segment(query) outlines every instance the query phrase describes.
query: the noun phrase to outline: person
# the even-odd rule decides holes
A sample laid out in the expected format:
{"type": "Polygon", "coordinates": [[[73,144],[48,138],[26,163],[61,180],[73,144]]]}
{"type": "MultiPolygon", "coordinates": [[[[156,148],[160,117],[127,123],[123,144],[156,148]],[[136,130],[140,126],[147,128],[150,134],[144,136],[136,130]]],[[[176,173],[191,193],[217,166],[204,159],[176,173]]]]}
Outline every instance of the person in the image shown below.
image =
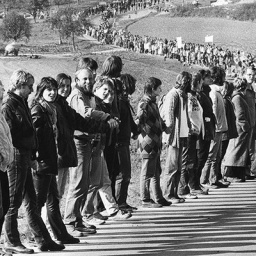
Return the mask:
{"type": "Polygon", "coordinates": [[[36,165],[33,169],[33,179],[37,197],[37,206],[38,212],[41,216],[41,210],[45,203],[47,208],[47,215],[51,229],[56,239],[62,243],[67,244],[79,243],[79,239],[72,236],[68,233],[62,219],[59,206],[58,192],[56,178],[58,171],[57,139],[58,135],[57,124],[57,111],[54,102],[57,96],[58,83],[51,77],[43,77],[37,86],[36,93],[31,106],[31,112],[33,123],[35,128],[38,141],[38,147],[36,153],[36,165]]]}
{"type": "Polygon", "coordinates": [[[132,116],[133,109],[132,108],[129,101],[129,97],[135,92],[136,80],[132,75],[128,74],[123,74],[120,76],[120,80],[122,83],[122,91],[118,97],[118,101],[120,117],[119,131],[117,134],[117,142],[116,149],[118,165],[117,171],[114,176],[113,180],[115,187],[115,197],[120,209],[125,210],[136,210],[137,208],[128,204],[127,202],[128,192],[128,188],[130,183],[131,175],[131,166],[130,151],[130,147],[131,133],[133,140],[137,138],[139,133],[137,125],[136,125],[132,116]]]}
{"type": "MultiPolygon", "coordinates": [[[[228,130],[225,132],[223,132],[222,140],[221,155],[217,168],[219,168],[218,174],[222,173],[223,179],[229,182],[234,182],[239,180],[231,179],[228,176],[226,179],[226,174],[227,168],[222,169],[222,161],[226,152],[230,139],[235,138],[238,136],[236,125],[236,116],[235,116],[233,103],[231,98],[234,90],[234,86],[233,83],[225,81],[222,88],[221,92],[223,96],[224,103],[227,121],[228,126],[228,130]]],[[[221,175],[219,175],[219,179],[221,179],[221,175]]]]}
{"type": "Polygon", "coordinates": [[[172,204],[164,199],[160,185],[161,164],[160,166],[160,156],[162,144],[162,133],[166,126],[165,125],[160,115],[158,107],[156,101],[156,97],[160,96],[161,90],[161,86],[162,82],[157,78],[151,77],[146,80],[144,87],[144,94],[138,105],[136,120],[138,127],[139,125],[140,133],[138,137],[138,151],[140,154],[142,159],[142,163],[140,179],[140,195],[143,208],[158,208],[164,206],[168,206],[172,204]],[[151,182],[153,194],[154,194],[155,201],[151,198],[150,193],[150,182],[151,182]]]}
{"type": "Polygon", "coordinates": [[[194,164],[195,173],[194,180],[192,178],[191,185],[191,192],[198,195],[198,194],[207,195],[209,190],[200,185],[200,179],[203,168],[208,157],[209,150],[211,141],[215,135],[215,118],[212,107],[212,102],[209,94],[211,90],[209,85],[212,83],[210,70],[205,70],[203,69],[198,71],[202,77],[202,88],[198,95],[198,99],[201,106],[203,110],[203,119],[205,131],[202,137],[203,133],[199,134],[198,138],[196,154],[196,160],[194,164]]]}
{"type": "Polygon", "coordinates": [[[201,184],[206,187],[214,189],[222,187],[226,187],[231,183],[221,180],[219,170],[217,167],[219,162],[221,151],[221,146],[222,136],[223,132],[227,131],[228,127],[227,122],[223,98],[220,91],[220,87],[222,87],[225,80],[225,73],[223,69],[215,66],[210,69],[212,81],[212,83],[210,86],[211,90],[209,95],[210,95],[213,105],[213,112],[215,116],[216,120],[215,131],[215,137],[211,142],[208,157],[204,167],[202,171],[201,180],[201,184]]]}
{"type": "Polygon", "coordinates": [[[164,195],[165,199],[173,204],[181,203],[185,202],[185,199],[178,196],[178,187],[180,180],[181,171],[182,165],[182,151],[185,144],[187,140],[190,127],[187,108],[187,94],[191,88],[191,82],[192,76],[189,72],[183,71],[177,75],[176,80],[176,85],[166,94],[163,106],[160,114],[166,125],[166,129],[163,134],[163,142],[167,147],[167,155],[165,167],[163,181],[164,179],[163,187],[164,195]]]}
{"type": "Polygon", "coordinates": [[[251,166],[255,158],[255,127],[256,121],[255,123],[256,116],[256,112],[255,103],[256,93],[254,90],[255,84],[254,86],[255,72],[255,68],[251,66],[250,66],[245,69],[243,76],[245,78],[247,82],[247,86],[245,95],[245,99],[249,107],[250,116],[251,124],[251,128],[249,132],[250,134],[250,138],[249,142],[250,148],[249,153],[250,157],[248,161],[248,165],[246,169],[246,179],[252,179],[256,178],[256,176],[252,173],[251,168],[251,166]]]}
{"type": "MultiPolygon", "coordinates": [[[[85,221],[83,219],[89,186],[90,186],[90,165],[93,147],[99,140],[97,133],[86,133],[76,130],[75,129],[74,136],[78,159],[78,166],[70,169],[69,185],[66,202],[64,217],[64,223],[71,228],[81,232],[86,232],[88,229],[95,233],[95,225],[90,225],[85,221]]],[[[119,123],[108,114],[94,109],[95,105],[95,99],[92,93],[93,79],[93,75],[90,69],[85,68],[77,71],[75,77],[76,86],[75,87],[67,99],[71,107],[84,118],[89,118],[96,121],[96,125],[101,126],[104,124],[109,126],[111,128],[117,127],[119,123]]]]}
{"type": "Polygon", "coordinates": [[[62,250],[65,248],[63,244],[58,244],[53,241],[40,215],[38,214],[36,202],[36,195],[31,172],[31,160],[37,148],[37,141],[36,134],[31,115],[27,102],[28,97],[33,90],[34,78],[31,74],[23,70],[15,70],[10,79],[10,86],[5,99],[4,99],[2,111],[10,129],[14,148],[14,160],[7,171],[9,181],[10,207],[5,217],[4,230],[5,237],[4,250],[9,253],[33,253],[35,250],[25,247],[21,242],[18,230],[18,225],[17,220],[18,216],[18,212],[23,200],[27,216],[28,224],[33,234],[39,250],[44,251],[57,251],[62,250]]]}
{"type": "MultiPolygon", "coordinates": [[[[0,82],[0,146],[1,144],[0,151],[0,233],[1,235],[5,216],[8,211],[10,203],[9,192],[9,183],[7,174],[7,170],[12,163],[14,159],[14,151],[13,147],[11,134],[10,129],[2,113],[2,105],[4,92],[5,90],[3,85],[1,81],[0,82]]],[[[8,254],[3,251],[0,254],[1,255],[7,255],[11,256],[13,254],[9,253],[8,254]]]]}
{"type": "MultiPolygon", "coordinates": [[[[91,162],[91,166],[90,179],[91,183],[89,187],[87,199],[85,204],[84,213],[83,212],[84,217],[89,224],[93,224],[97,225],[104,224],[106,219],[110,219],[116,221],[125,220],[131,217],[131,213],[120,210],[112,193],[111,184],[105,158],[103,152],[106,142],[106,134],[107,133],[103,132],[98,135],[99,139],[94,145],[92,153],[91,162]],[[104,216],[98,211],[98,207],[97,192],[100,196],[103,204],[107,212],[108,216],[104,216]]],[[[114,119],[111,114],[112,108],[111,104],[112,104],[114,97],[114,86],[112,82],[109,78],[99,77],[97,81],[94,85],[95,110],[99,112],[106,113],[118,123],[118,120],[114,119]],[[110,108],[109,107],[110,112],[104,112],[104,109],[106,109],[106,104],[109,104],[110,108]]],[[[117,126],[111,127],[111,133],[116,128],[118,128],[118,124],[117,126]]]]}
{"type": "Polygon", "coordinates": [[[244,181],[245,181],[246,168],[249,156],[249,150],[250,146],[249,141],[251,136],[249,132],[251,128],[250,110],[245,98],[246,91],[247,87],[247,83],[245,79],[235,78],[234,82],[233,82],[235,90],[232,97],[232,101],[234,105],[235,114],[236,118],[236,124],[238,135],[238,137],[230,139],[223,161],[223,165],[226,167],[231,167],[231,172],[227,176],[231,177],[235,177],[244,181]]]}
{"type": "MultiPolygon", "coordinates": [[[[57,140],[58,150],[58,187],[59,197],[61,198],[64,194],[68,176],[69,168],[77,166],[77,152],[74,141],[73,137],[75,129],[82,131],[91,131],[97,128],[92,120],[85,119],[72,108],[68,105],[67,98],[71,92],[71,77],[65,73],[61,73],[56,76],[56,80],[58,84],[58,95],[54,103],[56,107],[57,113],[57,124],[58,136],[57,140]]],[[[78,234],[78,232],[74,232],[78,234]]]]}
{"type": "Polygon", "coordinates": [[[178,191],[180,197],[186,199],[197,199],[197,195],[194,191],[198,188],[195,186],[196,172],[195,166],[196,160],[196,153],[198,137],[200,136],[204,137],[205,133],[203,118],[203,110],[199,102],[198,98],[198,94],[201,90],[203,80],[200,72],[196,72],[198,73],[193,74],[192,79],[191,90],[188,94],[188,116],[191,124],[191,128],[189,134],[188,133],[187,145],[183,147],[182,158],[182,163],[181,174],[178,191]]]}

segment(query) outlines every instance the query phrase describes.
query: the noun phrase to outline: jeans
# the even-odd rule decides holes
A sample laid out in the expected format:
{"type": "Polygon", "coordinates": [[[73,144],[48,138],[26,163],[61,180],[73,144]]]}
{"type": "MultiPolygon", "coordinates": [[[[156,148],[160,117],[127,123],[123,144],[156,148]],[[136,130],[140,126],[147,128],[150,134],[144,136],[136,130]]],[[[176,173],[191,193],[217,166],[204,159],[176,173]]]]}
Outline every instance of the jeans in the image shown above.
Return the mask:
{"type": "Polygon", "coordinates": [[[60,168],[58,169],[57,184],[58,188],[59,198],[62,198],[65,192],[65,188],[67,183],[67,181],[69,174],[69,168],[60,168]]]}
{"type": "Polygon", "coordinates": [[[140,179],[140,188],[141,200],[144,201],[148,201],[151,199],[150,194],[150,183],[151,181],[152,190],[154,195],[155,201],[159,201],[159,200],[163,199],[162,191],[160,185],[160,169],[161,171],[160,162],[160,157],[161,156],[157,155],[152,158],[142,158],[142,165],[140,179]]]}
{"type": "Polygon", "coordinates": [[[200,189],[200,180],[202,172],[203,169],[208,157],[211,140],[204,140],[201,138],[199,138],[198,143],[197,156],[194,169],[195,169],[195,177],[194,184],[189,184],[190,186],[190,188],[200,189]]]}
{"type": "Polygon", "coordinates": [[[183,147],[182,156],[182,165],[180,179],[179,185],[178,192],[181,195],[189,194],[191,187],[191,189],[195,189],[194,185],[196,176],[196,170],[194,164],[196,161],[197,156],[196,155],[196,147],[198,136],[196,135],[189,135],[187,142],[187,146],[183,147]],[[187,186],[190,184],[192,186],[187,186]]]}
{"type": "Polygon", "coordinates": [[[78,163],[77,167],[71,168],[69,173],[70,175],[69,182],[69,186],[66,200],[65,213],[64,221],[66,225],[75,221],[81,221],[83,216],[82,215],[82,209],[84,208],[85,204],[90,183],[90,163],[92,151],[92,147],[91,143],[85,140],[79,140],[75,139],[76,149],[77,149],[78,163]]]}
{"type": "Polygon", "coordinates": [[[118,205],[126,204],[127,199],[128,195],[128,188],[130,183],[131,175],[131,164],[130,153],[130,149],[129,145],[119,145],[117,148],[117,152],[120,172],[116,178],[116,189],[115,194],[118,205]]]}
{"type": "Polygon", "coordinates": [[[9,190],[9,183],[7,173],[5,172],[0,171],[0,179],[1,193],[0,193],[2,197],[2,204],[3,214],[1,218],[0,219],[0,234],[1,234],[4,221],[6,213],[7,213],[10,205],[9,190]]]}
{"type": "Polygon", "coordinates": [[[107,211],[110,215],[118,211],[118,207],[112,193],[111,184],[107,167],[106,162],[103,155],[103,152],[99,144],[92,152],[91,164],[90,179],[90,184],[86,201],[84,207],[82,211],[82,215],[87,217],[97,212],[98,201],[97,194],[98,192],[105,207],[107,211]]]}
{"type": "Polygon", "coordinates": [[[56,180],[56,176],[54,175],[48,175],[38,174],[34,173],[33,176],[34,184],[36,192],[37,198],[37,206],[38,212],[41,216],[41,210],[45,203],[46,203],[47,214],[48,220],[54,235],[56,239],[60,240],[66,237],[67,235],[67,231],[62,219],[59,206],[58,192],[56,180]]]}
{"type": "Polygon", "coordinates": [[[219,171],[217,167],[218,167],[219,160],[221,156],[221,150],[222,136],[222,132],[216,132],[215,137],[211,142],[208,157],[204,167],[202,171],[201,179],[201,183],[204,184],[210,182],[208,183],[213,184],[217,182],[218,181],[219,171]]]}
{"type": "Polygon", "coordinates": [[[184,142],[185,138],[180,138],[179,147],[174,147],[170,145],[168,146],[167,151],[166,165],[165,165],[163,181],[164,179],[163,187],[163,191],[165,199],[166,198],[178,197],[178,187],[180,179],[181,172],[182,166],[182,153],[184,142]]]}
{"type": "Polygon", "coordinates": [[[37,211],[36,202],[36,195],[33,183],[31,171],[30,167],[31,157],[31,152],[24,150],[19,150],[14,147],[14,160],[7,172],[9,181],[10,206],[5,218],[4,231],[5,229],[5,242],[10,245],[16,246],[21,244],[20,237],[18,230],[18,225],[17,220],[18,216],[18,212],[23,200],[25,208],[27,217],[28,224],[34,236],[36,241],[42,241],[42,237],[46,241],[51,240],[49,233],[42,219],[37,211]]]}

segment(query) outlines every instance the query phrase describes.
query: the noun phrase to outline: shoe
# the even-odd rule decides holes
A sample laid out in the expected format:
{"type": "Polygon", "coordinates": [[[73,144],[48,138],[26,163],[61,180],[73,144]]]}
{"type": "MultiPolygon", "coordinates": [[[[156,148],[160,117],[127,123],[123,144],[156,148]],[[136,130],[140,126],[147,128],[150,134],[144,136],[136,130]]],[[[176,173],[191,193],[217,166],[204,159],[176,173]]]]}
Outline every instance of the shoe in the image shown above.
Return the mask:
{"type": "Polygon", "coordinates": [[[86,223],[88,224],[98,226],[96,225],[101,225],[105,224],[105,220],[102,220],[94,217],[94,215],[90,215],[90,216],[86,218],[86,223]]]}
{"type": "Polygon", "coordinates": [[[206,188],[209,189],[216,189],[220,188],[218,185],[206,183],[202,183],[201,185],[206,188]]]}
{"type": "Polygon", "coordinates": [[[162,205],[158,203],[156,203],[151,199],[148,201],[142,201],[142,207],[145,208],[158,208],[162,207],[162,205]]]}
{"type": "Polygon", "coordinates": [[[199,195],[208,195],[208,189],[206,190],[205,191],[199,188],[200,189],[192,189],[191,192],[192,194],[199,195]]]}
{"type": "Polygon", "coordinates": [[[253,175],[249,174],[251,175],[246,175],[245,178],[247,180],[254,180],[256,177],[255,175],[253,175]]]}
{"type": "Polygon", "coordinates": [[[58,242],[62,244],[75,244],[80,243],[80,240],[77,238],[76,238],[69,234],[64,235],[66,236],[57,239],[58,242]]]}
{"type": "Polygon", "coordinates": [[[172,203],[168,201],[164,198],[163,198],[159,200],[158,199],[157,203],[163,206],[170,206],[172,203]]]}
{"type": "Polygon", "coordinates": [[[207,192],[208,195],[209,189],[210,188],[205,187],[200,184],[199,189],[204,190],[202,191],[207,192]]]}
{"type": "Polygon", "coordinates": [[[230,182],[231,183],[238,183],[242,182],[242,179],[235,177],[226,177],[226,180],[230,182]]]}
{"type": "Polygon", "coordinates": [[[133,212],[133,211],[138,209],[138,208],[128,205],[130,204],[125,203],[120,205],[119,204],[119,208],[120,210],[129,211],[133,212]]]}
{"type": "Polygon", "coordinates": [[[95,229],[96,230],[97,229],[95,225],[92,225],[86,222],[86,218],[83,218],[82,225],[89,229],[95,229]]]}
{"type": "Polygon", "coordinates": [[[4,246],[4,252],[9,253],[16,253],[29,254],[33,254],[34,252],[34,250],[32,249],[26,248],[24,245],[20,244],[16,246],[13,246],[6,244],[4,246]]]}
{"type": "Polygon", "coordinates": [[[133,215],[129,212],[127,212],[120,210],[118,210],[118,211],[111,215],[110,214],[109,220],[116,221],[121,221],[126,220],[132,216],[133,215]]]}
{"type": "Polygon", "coordinates": [[[101,220],[105,220],[104,221],[108,219],[108,217],[103,215],[98,212],[97,212],[93,214],[94,218],[101,220]]]}
{"type": "Polygon", "coordinates": [[[228,184],[224,182],[219,180],[219,181],[216,182],[211,185],[215,185],[219,187],[220,188],[227,188],[230,184],[229,182],[228,184]]]}
{"type": "Polygon", "coordinates": [[[65,225],[68,232],[71,236],[76,237],[83,237],[87,235],[86,233],[81,232],[77,230],[76,231],[74,225],[68,224],[65,225]]]}
{"type": "Polygon", "coordinates": [[[184,198],[174,197],[170,197],[172,198],[168,198],[167,201],[172,203],[173,204],[184,203],[185,201],[185,199],[184,198]]]}
{"type": "Polygon", "coordinates": [[[218,180],[218,182],[226,186],[228,186],[232,183],[226,180],[222,179],[220,180],[218,180]]]}
{"type": "Polygon", "coordinates": [[[187,199],[197,199],[198,198],[197,195],[193,194],[189,193],[191,194],[179,195],[180,198],[187,199]]]}
{"type": "Polygon", "coordinates": [[[51,241],[47,242],[49,252],[50,251],[60,251],[64,249],[65,249],[65,246],[62,244],[58,244],[53,241],[53,240],[49,240],[51,241]]]}

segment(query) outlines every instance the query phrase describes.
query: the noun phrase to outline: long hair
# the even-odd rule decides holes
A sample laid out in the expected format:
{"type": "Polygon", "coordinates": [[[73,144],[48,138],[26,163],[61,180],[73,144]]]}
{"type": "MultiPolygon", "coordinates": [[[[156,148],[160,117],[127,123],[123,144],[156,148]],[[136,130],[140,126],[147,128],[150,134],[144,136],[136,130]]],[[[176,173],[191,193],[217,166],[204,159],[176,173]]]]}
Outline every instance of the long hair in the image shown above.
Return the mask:
{"type": "Polygon", "coordinates": [[[32,105],[35,103],[40,101],[41,98],[42,100],[42,96],[45,89],[50,89],[54,88],[54,89],[58,90],[58,84],[56,80],[54,78],[50,77],[43,77],[37,86],[36,91],[35,97],[34,97],[32,105]]]}
{"type": "Polygon", "coordinates": [[[56,76],[56,80],[58,85],[58,89],[62,87],[63,84],[62,84],[64,80],[69,80],[70,82],[69,91],[69,95],[68,93],[67,98],[70,94],[72,89],[71,86],[72,80],[71,76],[68,75],[64,73],[60,73],[56,76]]]}
{"type": "Polygon", "coordinates": [[[109,57],[104,61],[102,68],[102,76],[117,77],[119,77],[121,73],[123,64],[122,61],[122,59],[118,56],[113,55],[109,57]]]}
{"type": "Polygon", "coordinates": [[[123,94],[132,95],[135,91],[136,81],[137,81],[132,75],[128,74],[122,74],[120,77],[120,79],[122,83],[123,90],[123,94]]]}
{"type": "Polygon", "coordinates": [[[242,92],[246,89],[247,85],[247,83],[246,79],[242,78],[237,78],[239,77],[235,78],[233,82],[234,88],[234,90],[238,92],[242,92]]]}

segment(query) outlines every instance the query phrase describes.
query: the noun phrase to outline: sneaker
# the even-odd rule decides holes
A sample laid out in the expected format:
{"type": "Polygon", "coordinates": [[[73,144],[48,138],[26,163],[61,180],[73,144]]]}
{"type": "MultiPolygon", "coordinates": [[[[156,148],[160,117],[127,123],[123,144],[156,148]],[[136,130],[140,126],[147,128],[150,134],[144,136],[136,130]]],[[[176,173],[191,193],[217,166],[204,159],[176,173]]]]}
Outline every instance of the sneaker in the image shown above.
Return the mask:
{"type": "Polygon", "coordinates": [[[120,210],[119,210],[113,214],[109,217],[109,220],[115,221],[119,221],[126,220],[132,216],[133,215],[129,212],[127,212],[120,210]]]}
{"type": "Polygon", "coordinates": [[[72,224],[65,224],[65,226],[67,230],[67,231],[71,236],[76,237],[83,237],[87,236],[88,233],[84,233],[75,229],[75,226],[72,224]]]}
{"type": "Polygon", "coordinates": [[[228,186],[232,183],[226,180],[222,179],[217,181],[219,182],[217,183],[220,183],[226,186],[228,186]]]}
{"type": "Polygon", "coordinates": [[[125,203],[120,205],[119,204],[119,209],[126,211],[131,211],[131,212],[138,209],[138,208],[128,205],[130,204],[125,203]]]}
{"type": "Polygon", "coordinates": [[[101,225],[105,224],[105,220],[102,220],[94,217],[94,215],[92,215],[86,218],[86,223],[90,225],[95,225],[93,226],[101,225]]]}
{"type": "Polygon", "coordinates": [[[204,190],[202,191],[207,192],[208,195],[209,189],[210,188],[205,187],[200,184],[199,189],[204,190]]]}
{"type": "Polygon", "coordinates": [[[204,183],[200,184],[205,188],[210,189],[216,189],[221,188],[219,186],[215,184],[204,183]]]}
{"type": "Polygon", "coordinates": [[[158,203],[156,203],[151,199],[147,201],[142,201],[142,207],[145,208],[158,208],[162,207],[162,205],[158,203]]]}
{"type": "Polygon", "coordinates": [[[190,193],[191,194],[179,195],[180,198],[187,199],[197,199],[198,198],[197,195],[190,193]]]}
{"type": "Polygon", "coordinates": [[[173,204],[184,203],[185,201],[185,199],[184,198],[174,197],[170,197],[172,198],[168,198],[167,201],[172,203],[173,204]]]}
{"type": "Polygon", "coordinates": [[[208,195],[208,188],[207,190],[199,189],[192,189],[191,192],[192,194],[199,195],[208,195]]]}
{"type": "Polygon", "coordinates": [[[169,206],[173,203],[167,201],[165,198],[163,198],[159,200],[158,199],[157,203],[163,206],[169,206]]]}
{"type": "Polygon", "coordinates": [[[94,218],[101,220],[105,220],[104,221],[108,219],[108,217],[106,216],[104,216],[98,212],[97,212],[93,214],[94,218]]]}
{"type": "Polygon", "coordinates": [[[86,234],[94,234],[96,233],[96,229],[87,227],[87,226],[82,223],[79,222],[75,224],[75,230],[79,231],[86,234]]]}

